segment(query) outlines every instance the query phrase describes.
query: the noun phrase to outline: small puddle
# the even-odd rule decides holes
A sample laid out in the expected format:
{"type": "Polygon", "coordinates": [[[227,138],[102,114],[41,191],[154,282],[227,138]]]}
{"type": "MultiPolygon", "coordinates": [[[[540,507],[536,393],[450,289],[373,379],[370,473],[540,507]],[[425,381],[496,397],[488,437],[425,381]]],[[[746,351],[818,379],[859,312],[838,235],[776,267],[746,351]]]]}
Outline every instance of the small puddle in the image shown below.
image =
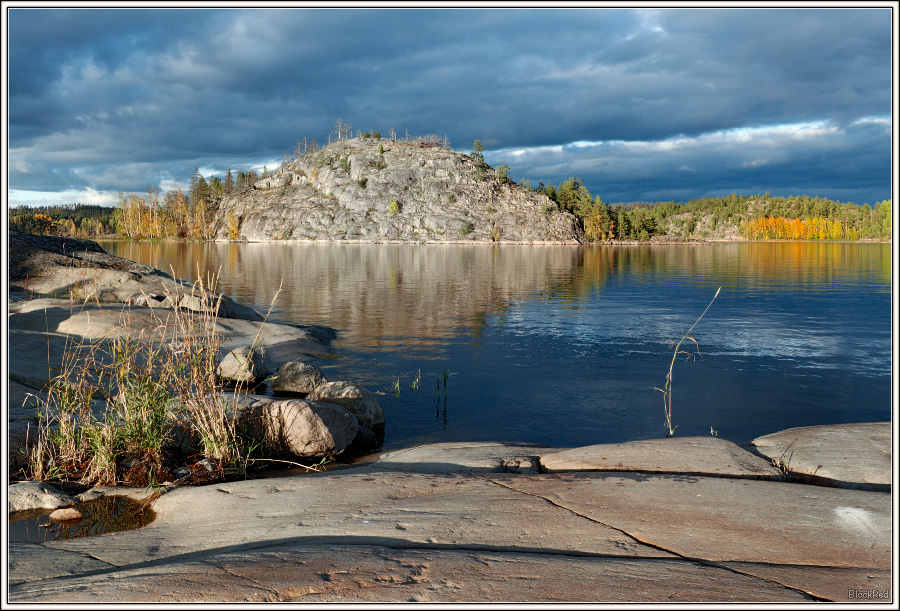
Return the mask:
{"type": "Polygon", "coordinates": [[[8,542],[43,543],[53,541],[93,536],[113,532],[140,528],[152,522],[156,516],[152,508],[125,496],[110,496],[81,503],[75,506],[82,514],[82,519],[75,521],[59,522],[51,521],[49,517],[52,510],[38,510],[18,512],[9,515],[8,542]]]}

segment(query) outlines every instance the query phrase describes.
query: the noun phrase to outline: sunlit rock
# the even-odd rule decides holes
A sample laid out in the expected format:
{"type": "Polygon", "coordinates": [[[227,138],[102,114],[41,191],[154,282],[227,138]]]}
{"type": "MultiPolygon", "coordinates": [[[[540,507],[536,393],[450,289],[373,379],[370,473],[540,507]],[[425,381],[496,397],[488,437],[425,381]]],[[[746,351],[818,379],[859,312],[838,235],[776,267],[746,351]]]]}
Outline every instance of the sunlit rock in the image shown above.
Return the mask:
{"type": "Polygon", "coordinates": [[[375,395],[357,383],[346,381],[324,383],[316,388],[306,397],[310,400],[336,404],[352,412],[357,418],[360,424],[377,432],[384,429],[385,417],[384,410],[375,395]]]}
{"type": "Polygon", "coordinates": [[[302,361],[291,361],[281,366],[270,383],[272,391],[276,393],[286,392],[308,394],[317,387],[329,381],[318,367],[302,361]]]}
{"type": "Polygon", "coordinates": [[[290,455],[300,457],[315,457],[342,453],[357,435],[357,421],[353,414],[337,405],[303,400],[269,400],[258,401],[252,406],[242,411],[239,418],[239,423],[251,437],[262,443],[265,451],[278,455],[290,455]]]}

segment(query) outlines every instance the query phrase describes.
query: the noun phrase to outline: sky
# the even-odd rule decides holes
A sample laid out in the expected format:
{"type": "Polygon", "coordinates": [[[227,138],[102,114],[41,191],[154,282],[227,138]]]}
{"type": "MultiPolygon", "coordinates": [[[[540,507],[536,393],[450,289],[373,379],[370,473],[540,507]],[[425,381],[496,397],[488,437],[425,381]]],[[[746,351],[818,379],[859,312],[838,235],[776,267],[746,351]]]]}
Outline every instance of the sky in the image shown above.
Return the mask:
{"type": "Polygon", "coordinates": [[[8,2],[4,7],[4,75],[7,134],[5,165],[9,206],[75,203],[114,205],[119,194],[188,186],[195,167],[205,176],[239,170],[275,168],[303,137],[326,143],[338,117],[360,131],[446,137],[455,151],[470,153],[477,138],[485,147],[485,159],[495,167],[506,161],[513,179],[555,184],[576,176],[606,203],[677,201],[732,194],[810,195],[870,205],[892,197],[892,111],[896,106],[892,37],[896,17],[889,2],[867,8],[642,8],[504,9],[224,8],[33,8],[8,2]]]}

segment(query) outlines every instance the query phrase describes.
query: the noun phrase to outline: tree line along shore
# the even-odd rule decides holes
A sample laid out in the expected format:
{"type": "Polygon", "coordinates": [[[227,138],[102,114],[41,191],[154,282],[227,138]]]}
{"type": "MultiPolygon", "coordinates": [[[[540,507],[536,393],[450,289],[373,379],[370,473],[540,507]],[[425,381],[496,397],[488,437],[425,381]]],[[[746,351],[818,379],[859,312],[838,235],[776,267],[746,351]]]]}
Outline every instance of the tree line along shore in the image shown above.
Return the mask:
{"type": "MultiPolygon", "coordinates": [[[[459,155],[474,166],[475,181],[495,184],[516,192],[545,196],[542,211],[546,218],[560,212],[572,215],[579,242],[644,241],[662,237],[677,239],[814,240],[861,240],[886,241],[891,239],[892,200],[860,205],[804,195],[783,197],[766,194],[707,197],[681,202],[606,204],[599,195],[592,195],[581,179],[573,176],[557,185],[541,181],[534,187],[528,179],[515,182],[505,161],[496,170],[484,161],[482,145],[476,139],[471,154],[459,155]]],[[[319,148],[315,141],[299,141],[293,155],[285,154],[281,167],[274,170],[226,172],[224,177],[212,175],[205,179],[196,168],[186,191],[178,187],[162,193],[158,187],[148,187],[145,195],[121,193],[115,207],[83,204],[9,208],[9,229],[33,234],[86,237],[114,234],[125,238],[177,238],[199,240],[215,239],[213,224],[223,199],[258,190],[267,179],[288,170],[295,161],[312,160],[321,166],[319,157],[334,145],[319,148]]],[[[452,153],[438,137],[432,136],[412,140],[415,145],[441,153],[452,153]]],[[[380,151],[398,140],[382,139],[379,132],[359,135],[365,141],[378,142],[380,151]]],[[[335,166],[350,174],[349,161],[343,156],[335,166]]],[[[348,136],[345,129],[339,133],[335,146],[348,136]]]]}

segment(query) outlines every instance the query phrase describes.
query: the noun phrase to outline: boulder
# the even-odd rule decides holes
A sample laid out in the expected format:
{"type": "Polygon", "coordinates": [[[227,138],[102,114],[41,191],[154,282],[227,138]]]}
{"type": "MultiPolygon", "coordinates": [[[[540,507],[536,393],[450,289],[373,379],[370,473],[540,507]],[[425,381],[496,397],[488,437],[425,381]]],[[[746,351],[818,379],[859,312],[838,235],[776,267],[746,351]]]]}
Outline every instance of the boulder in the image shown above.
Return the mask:
{"type": "Polygon", "coordinates": [[[327,454],[338,454],[344,451],[357,435],[357,421],[353,414],[338,405],[298,399],[290,400],[268,400],[256,401],[252,406],[241,411],[238,422],[254,438],[262,442],[266,450],[275,454],[302,457],[323,456],[327,454]]]}
{"type": "Polygon", "coordinates": [[[254,349],[249,346],[242,346],[229,351],[223,358],[216,369],[218,377],[238,383],[247,383],[262,380],[267,374],[264,356],[260,348],[254,349]]]}
{"type": "Polygon", "coordinates": [[[73,505],[77,499],[43,482],[28,481],[9,485],[8,490],[8,504],[10,513],[38,509],[54,509],[73,505]]]}
{"type": "Polygon", "coordinates": [[[318,386],[306,397],[310,400],[335,404],[345,408],[355,415],[360,424],[376,432],[383,431],[385,421],[384,410],[375,395],[357,383],[346,381],[324,383],[318,386]]]}
{"type": "Polygon", "coordinates": [[[79,511],[73,507],[67,507],[54,510],[49,516],[50,519],[57,522],[66,522],[80,520],[83,516],[80,511],[79,511]]]}
{"type": "Polygon", "coordinates": [[[291,361],[281,366],[270,383],[272,391],[276,393],[284,392],[308,394],[321,385],[329,381],[318,367],[302,361],[291,361]]]}

